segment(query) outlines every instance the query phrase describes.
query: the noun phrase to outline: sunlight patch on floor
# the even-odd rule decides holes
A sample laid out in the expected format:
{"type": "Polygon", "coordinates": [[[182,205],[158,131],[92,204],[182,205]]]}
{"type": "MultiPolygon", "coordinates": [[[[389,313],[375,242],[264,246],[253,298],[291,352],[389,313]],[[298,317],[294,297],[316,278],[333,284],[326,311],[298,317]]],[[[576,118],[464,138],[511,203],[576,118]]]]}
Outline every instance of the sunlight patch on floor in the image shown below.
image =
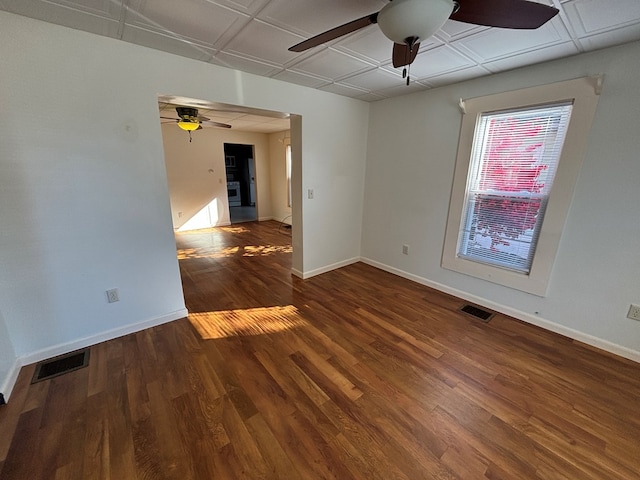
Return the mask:
{"type": "Polygon", "coordinates": [[[266,256],[276,254],[290,254],[293,250],[291,245],[261,245],[257,246],[239,246],[220,248],[213,247],[191,248],[178,249],[177,254],[179,260],[201,258],[225,258],[237,255],[245,257],[249,257],[266,256]]]}
{"type": "Polygon", "coordinates": [[[250,230],[245,227],[241,226],[225,226],[223,227],[217,227],[221,230],[230,233],[238,234],[250,232],[250,230]]]}
{"type": "Polygon", "coordinates": [[[243,255],[248,257],[253,256],[262,256],[271,255],[277,253],[292,253],[293,250],[291,245],[265,245],[261,246],[244,246],[244,250],[243,255]]]}
{"type": "Polygon", "coordinates": [[[192,248],[178,249],[177,254],[178,260],[181,260],[195,258],[226,258],[237,254],[241,247],[235,246],[236,247],[216,248],[212,247],[202,248],[192,248]]]}
{"type": "Polygon", "coordinates": [[[276,333],[301,327],[308,325],[307,321],[302,318],[295,306],[283,306],[265,307],[212,312],[194,313],[189,314],[188,318],[203,339],[216,339],[237,336],[252,336],[276,333]]]}
{"type": "Polygon", "coordinates": [[[218,226],[214,227],[210,227],[194,229],[186,230],[179,230],[174,233],[181,235],[194,235],[212,233],[219,233],[219,231],[223,231],[229,233],[240,234],[250,232],[248,228],[241,226],[218,226]]]}

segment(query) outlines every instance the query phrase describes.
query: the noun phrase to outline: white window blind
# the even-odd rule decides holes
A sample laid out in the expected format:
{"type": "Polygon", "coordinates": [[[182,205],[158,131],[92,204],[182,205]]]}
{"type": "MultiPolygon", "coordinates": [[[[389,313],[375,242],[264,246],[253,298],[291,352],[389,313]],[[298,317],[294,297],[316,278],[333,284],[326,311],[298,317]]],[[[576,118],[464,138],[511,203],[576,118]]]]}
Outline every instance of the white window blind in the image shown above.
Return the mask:
{"type": "Polygon", "coordinates": [[[464,208],[458,242],[457,256],[473,261],[500,267],[526,274],[530,272],[549,194],[563,146],[573,104],[568,102],[524,109],[485,113],[481,114],[476,126],[466,187],[464,208]]]}

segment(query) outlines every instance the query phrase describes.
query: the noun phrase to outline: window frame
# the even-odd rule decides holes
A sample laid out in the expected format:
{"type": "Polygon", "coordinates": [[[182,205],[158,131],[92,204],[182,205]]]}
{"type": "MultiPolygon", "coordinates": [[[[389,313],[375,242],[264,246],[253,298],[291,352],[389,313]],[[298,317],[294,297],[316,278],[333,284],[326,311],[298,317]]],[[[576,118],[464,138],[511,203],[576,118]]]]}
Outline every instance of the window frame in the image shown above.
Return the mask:
{"type": "Polygon", "coordinates": [[[292,147],[289,139],[288,141],[285,142],[285,171],[287,187],[287,207],[290,208],[292,207],[292,147]]]}
{"type": "Polygon", "coordinates": [[[602,77],[585,77],[578,79],[469,99],[460,103],[463,114],[455,170],[441,264],[444,268],[540,296],[545,296],[575,186],[585,153],[590,129],[596,110],[602,77]],[[523,109],[535,106],[568,101],[573,102],[573,109],[553,185],[551,189],[530,272],[525,274],[463,258],[457,255],[460,227],[463,220],[464,206],[474,135],[479,118],[482,113],[512,109],[523,109]]]}

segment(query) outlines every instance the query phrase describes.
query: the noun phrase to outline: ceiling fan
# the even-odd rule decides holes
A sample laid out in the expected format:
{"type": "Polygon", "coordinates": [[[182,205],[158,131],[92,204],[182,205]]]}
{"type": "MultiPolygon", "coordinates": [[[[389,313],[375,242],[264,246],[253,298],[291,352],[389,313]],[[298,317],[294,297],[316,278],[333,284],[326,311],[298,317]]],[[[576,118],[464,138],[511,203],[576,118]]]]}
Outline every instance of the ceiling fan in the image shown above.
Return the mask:
{"type": "Polygon", "coordinates": [[[191,143],[191,132],[193,131],[202,129],[202,123],[209,125],[222,128],[231,128],[231,125],[212,121],[208,118],[200,115],[198,115],[198,109],[191,107],[176,107],[176,111],[179,118],[161,116],[160,119],[171,120],[177,122],[178,127],[188,132],[189,134],[189,140],[191,143]]]}
{"type": "MultiPolygon", "coordinates": [[[[385,6],[380,11],[331,29],[290,47],[289,51],[300,52],[328,42],[373,24],[377,24],[385,36],[394,42],[392,54],[392,63],[395,68],[409,66],[415,59],[421,42],[427,39],[443,26],[447,19],[479,25],[512,29],[536,29],[554,17],[559,12],[556,8],[527,0],[393,0],[385,6]]],[[[403,75],[409,85],[409,76],[405,67],[403,75]]]]}

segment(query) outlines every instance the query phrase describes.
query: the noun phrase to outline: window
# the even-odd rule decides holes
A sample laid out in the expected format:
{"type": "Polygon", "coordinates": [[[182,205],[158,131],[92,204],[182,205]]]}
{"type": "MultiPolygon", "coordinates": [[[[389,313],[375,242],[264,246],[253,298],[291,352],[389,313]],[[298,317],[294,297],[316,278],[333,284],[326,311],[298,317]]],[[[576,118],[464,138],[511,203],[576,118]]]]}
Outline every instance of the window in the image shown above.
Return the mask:
{"type": "Polygon", "coordinates": [[[290,143],[286,145],[286,170],[287,190],[288,194],[287,201],[287,206],[290,207],[292,206],[292,195],[291,172],[291,147],[290,143]]]}
{"type": "Polygon", "coordinates": [[[588,133],[597,102],[592,77],[469,100],[463,103],[466,112],[463,118],[442,266],[446,268],[538,295],[545,294],[557,248],[584,152],[588,133]]]}
{"type": "Polygon", "coordinates": [[[480,115],[475,132],[466,189],[466,195],[457,254],[461,257],[482,263],[499,266],[527,274],[530,270],[549,195],[562,149],[573,103],[566,103],[522,110],[485,113],[480,115]]]}

